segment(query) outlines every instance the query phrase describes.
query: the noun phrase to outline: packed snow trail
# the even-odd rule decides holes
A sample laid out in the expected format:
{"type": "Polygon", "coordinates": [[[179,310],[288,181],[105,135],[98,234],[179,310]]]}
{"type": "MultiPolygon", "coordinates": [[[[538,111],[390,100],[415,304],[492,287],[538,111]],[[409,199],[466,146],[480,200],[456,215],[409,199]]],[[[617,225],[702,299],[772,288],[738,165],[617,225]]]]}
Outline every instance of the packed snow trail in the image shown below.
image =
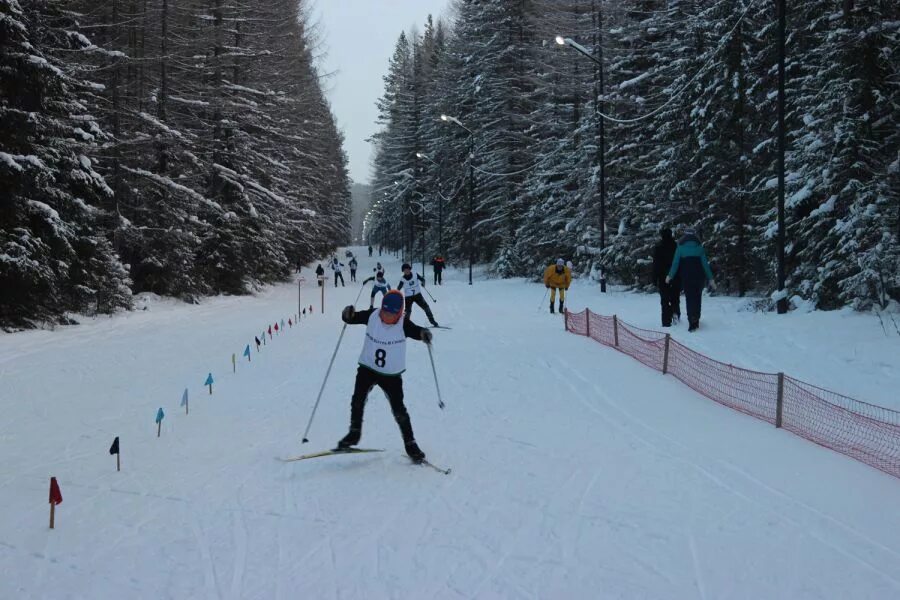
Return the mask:
{"type": "MultiPolygon", "coordinates": [[[[544,289],[518,280],[465,282],[465,272],[447,271],[444,286],[430,286],[437,321],[454,329],[435,331],[434,356],[447,409],[440,411],[426,347],[411,341],[403,387],[417,439],[430,460],[453,469],[448,477],[410,464],[386,401],[378,389],[370,393],[361,445],[386,452],[284,463],[274,459],[332,448],[348,427],[349,403],[364,326],[348,327],[306,444],[299,442],[339,333],[341,308],[357,296],[359,284],[326,288],[326,313],[321,315],[312,271],[305,269],[304,299],[316,313],[272,340],[232,375],[230,354],[239,353],[268,325],[297,311],[296,284],[280,286],[252,298],[215,298],[195,307],[160,301],[143,310],[58,331],[0,335],[0,507],[0,598],[192,597],[219,598],[897,598],[900,592],[900,480],[701,398],[687,388],[606,347],[563,331],[561,316],[535,311],[544,289]],[[65,501],[57,509],[56,530],[47,530],[47,487],[51,474],[58,478],[65,501]],[[106,450],[117,434],[121,438],[122,473],[106,450]],[[184,386],[190,389],[190,416],[178,408],[184,386]],[[160,406],[167,411],[159,440],[153,417],[160,406]],[[216,379],[213,396],[201,385],[210,370],[216,379]]],[[[399,282],[399,262],[384,255],[390,284],[399,282]]],[[[360,281],[379,259],[360,252],[360,281]]],[[[586,295],[575,285],[573,307],[586,295]]],[[[368,290],[356,306],[367,308],[368,290]]],[[[425,323],[417,306],[412,320],[425,323]]]]}

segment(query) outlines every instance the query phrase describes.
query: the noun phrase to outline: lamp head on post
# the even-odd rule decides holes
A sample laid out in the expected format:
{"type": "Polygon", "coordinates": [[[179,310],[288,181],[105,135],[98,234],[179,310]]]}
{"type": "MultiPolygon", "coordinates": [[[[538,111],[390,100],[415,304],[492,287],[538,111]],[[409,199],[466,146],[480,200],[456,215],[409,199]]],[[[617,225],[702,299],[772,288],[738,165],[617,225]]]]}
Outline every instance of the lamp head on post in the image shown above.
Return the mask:
{"type": "Polygon", "coordinates": [[[559,45],[564,45],[566,44],[566,40],[561,35],[557,35],[555,38],[556,43],[559,45]]]}

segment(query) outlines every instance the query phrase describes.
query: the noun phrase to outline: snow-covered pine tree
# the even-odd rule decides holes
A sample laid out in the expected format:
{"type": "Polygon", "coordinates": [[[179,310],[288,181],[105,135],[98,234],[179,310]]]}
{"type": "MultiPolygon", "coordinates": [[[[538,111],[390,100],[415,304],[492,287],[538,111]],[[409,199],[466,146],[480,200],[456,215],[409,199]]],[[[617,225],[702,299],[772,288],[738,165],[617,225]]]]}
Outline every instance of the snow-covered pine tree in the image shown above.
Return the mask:
{"type": "Polygon", "coordinates": [[[68,15],[52,3],[41,1],[0,0],[0,184],[5,192],[0,214],[0,286],[4,291],[0,305],[0,326],[26,326],[39,321],[58,321],[65,311],[106,312],[131,305],[127,274],[97,225],[104,217],[103,208],[112,192],[89,158],[92,149],[107,138],[81,100],[89,83],[78,79],[78,74],[53,54],[79,51],[87,47],[68,15]]]}

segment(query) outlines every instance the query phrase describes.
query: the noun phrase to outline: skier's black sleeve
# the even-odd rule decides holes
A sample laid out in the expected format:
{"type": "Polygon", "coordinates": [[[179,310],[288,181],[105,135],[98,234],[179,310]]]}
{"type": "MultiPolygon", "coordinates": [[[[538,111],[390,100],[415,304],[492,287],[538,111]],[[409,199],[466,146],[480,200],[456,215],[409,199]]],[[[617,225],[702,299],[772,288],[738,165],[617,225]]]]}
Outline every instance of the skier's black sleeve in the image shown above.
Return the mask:
{"type": "Polygon", "coordinates": [[[407,338],[411,338],[417,340],[422,340],[421,335],[425,328],[419,326],[411,322],[411,320],[404,320],[404,333],[407,338]]]}
{"type": "Polygon", "coordinates": [[[377,310],[373,308],[362,311],[356,311],[349,321],[345,320],[346,324],[368,324],[369,319],[374,310],[377,310]]]}
{"type": "Polygon", "coordinates": [[[397,290],[402,290],[403,286],[403,280],[401,280],[398,285],[397,290]]]}
{"type": "Polygon", "coordinates": [[[418,280],[424,284],[426,282],[425,278],[421,275],[417,274],[417,276],[418,280]]]}
{"type": "Polygon", "coordinates": [[[368,282],[376,280],[375,279],[375,276],[372,276],[366,279],[362,282],[364,286],[368,282]]]}

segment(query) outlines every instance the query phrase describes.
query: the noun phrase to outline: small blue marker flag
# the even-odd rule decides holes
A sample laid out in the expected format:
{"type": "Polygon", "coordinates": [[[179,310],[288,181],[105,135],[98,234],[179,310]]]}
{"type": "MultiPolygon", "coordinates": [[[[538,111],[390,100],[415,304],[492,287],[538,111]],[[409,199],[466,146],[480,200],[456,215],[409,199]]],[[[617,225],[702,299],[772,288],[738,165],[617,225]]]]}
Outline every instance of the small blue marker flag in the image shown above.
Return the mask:
{"type": "Polygon", "coordinates": [[[245,356],[249,358],[251,354],[250,352],[250,348],[249,343],[246,347],[244,353],[243,351],[243,356],[245,356]]]}
{"type": "Polygon", "coordinates": [[[157,413],[155,422],[159,424],[164,418],[164,412],[162,408],[160,406],[157,413]]]}
{"type": "Polygon", "coordinates": [[[186,387],[185,389],[182,397],[180,406],[187,406],[188,404],[188,390],[186,387]]]}
{"type": "Polygon", "coordinates": [[[207,378],[204,384],[208,386],[213,384],[214,382],[213,377],[211,373],[209,373],[207,378]]]}

